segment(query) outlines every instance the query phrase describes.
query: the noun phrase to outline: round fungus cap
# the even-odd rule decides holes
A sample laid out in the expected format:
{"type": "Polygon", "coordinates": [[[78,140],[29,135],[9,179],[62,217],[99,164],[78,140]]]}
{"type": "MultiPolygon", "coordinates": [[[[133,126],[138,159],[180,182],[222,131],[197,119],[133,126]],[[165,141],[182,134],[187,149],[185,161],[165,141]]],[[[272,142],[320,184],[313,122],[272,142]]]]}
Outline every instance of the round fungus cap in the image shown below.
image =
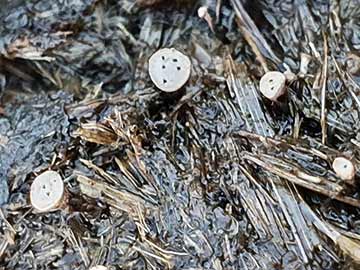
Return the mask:
{"type": "Polygon", "coordinates": [[[100,265],[97,265],[92,267],[88,270],[108,270],[108,268],[104,266],[100,265]]]}
{"type": "Polygon", "coordinates": [[[188,80],[190,76],[191,68],[191,62],[188,56],[185,55],[177,50],[173,48],[164,48],[159,50],[152,55],[149,60],[149,74],[151,79],[156,86],[161,90],[167,92],[173,92],[181,88],[188,80]]]}
{"type": "Polygon", "coordinates": [[[332,165],[333,169],[338,177],[343,180],[348,181],[353,179],[356,173],[355,168],[352,162],[349,160],[343,157],[338,157],[336,158],[335,158],[332,165]]]}
{"type": "Polygon", "coordinates": [[[285,86],[286,78],[284,74],[280,72],[276,71],[271,71],[264,74],[260,80],[260,91],[264,96],[273,101],[276,101],[280,96],[284,94],[285,90],[285,86]]]}
{"type": "Polygon", "coordinates": [[[198,8],[198,15],[200,18],[204,18],[208,12],[208,7],[206,6],[200,6],[202,7],[198,8]]]}
{"type": "Polygon", "coordinates": [[[58,172],[52,171],[46,171],[35,178],[31,186],[30,195],[30,200],[33,207],[40,212],[44,212],[56,209],[60,205],[64,195],[64,184],[61,177],[58,172]]]}

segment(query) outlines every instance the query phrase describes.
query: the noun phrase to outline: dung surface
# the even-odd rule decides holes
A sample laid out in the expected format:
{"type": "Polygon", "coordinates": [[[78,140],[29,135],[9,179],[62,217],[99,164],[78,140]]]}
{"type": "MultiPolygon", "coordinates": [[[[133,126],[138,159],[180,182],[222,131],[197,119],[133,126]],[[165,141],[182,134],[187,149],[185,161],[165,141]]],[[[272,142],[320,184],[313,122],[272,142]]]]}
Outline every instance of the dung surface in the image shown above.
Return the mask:
{"type": "Polygon", "coordinates": [[[360,214],[359,174],[352,183],[343,183],[331,169],[332,160],[338,156],[346,156],[360,169],[359,101],[360,81],[360,17],[359,0],[347,0],[330,3],[326,1],[240,1],[236,0],[210,1],[123,0],[115,1],[0,1],[0,198],[1,210],[0,269],[86,269],[99,264],[112,269],[356,269],[359,262],[360,214]],[[181,90],[171,94],[162,92],[153,85],[147,71],[149,58],[158,48],[174,47],[188,55],[192,63],[191,79],[181,90]],[[31,206],[29,199],[30,186],[35,177],[50,168],[62,174],[69,197],[64,209],[49,213],[37,213],[31,206]],[[278,102],[267,101],[258,90],[259,81],[266,69],[286,72],[289,76],[286,96],[278,102]],[[197,8],[207,4],[212,26],[197,16],[197,8]]]}

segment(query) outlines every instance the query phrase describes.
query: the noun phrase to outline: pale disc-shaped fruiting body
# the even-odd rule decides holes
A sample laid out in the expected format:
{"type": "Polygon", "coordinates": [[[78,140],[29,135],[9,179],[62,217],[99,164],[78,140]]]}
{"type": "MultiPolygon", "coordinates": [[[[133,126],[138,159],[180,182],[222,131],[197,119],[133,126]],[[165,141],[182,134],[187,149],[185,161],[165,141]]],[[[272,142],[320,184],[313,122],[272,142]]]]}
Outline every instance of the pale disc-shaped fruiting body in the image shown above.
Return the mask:
{"type": "Polygon", "coordinates": [[[100,265],[97,265],[92,267],[88,270],[108,270],[108,268],[104,266],[100,265]]]}
{"type": "Polygon", "coordinates": [[[41,212],[45,212],[57,209],[61,203],[64,196],[64,185],[63,181],[61,177],[58,172],[52,171],[46,171],[35,178],[31,186],[30,195],[30,200],[32,205],[37,211],[41,212]]]}
{"type": "Polygon", "coordinates": [[[159,50],[152,55],[149,60],[149,74],[151,79],[158,89],[167,92],[173,92],[181,88],[188,80],[190,76],[191,68],[191,62],[188,56],[185,55],[177,50],[173,48],[164,48],[159,50]]]}
{"type": "Polygon", "coordinates": [[[260,92],[267,98],[273,101],[276,101],[279,97],[285,93],[285,88],[286,78],[284,74],[280,72],[276,71],[271,71],[264,74],[260,80],[260,92]]]}
{"type": "Polygon", "coordinates": [[[198,8],[198,16],[201,18],[205,18],[205,17],[208,12],[208,7],[206,6],[200,6],[202,7],[198,8]]]}
{"type": "Polygon", "coordinates": [[[354,166],[352,162],[349,160],[343,157],[339,157],[335,158],[332,165],[333,169],[338,177],[343,180],[346,181],[350,181],[354,178],[356,171],[354,166]]]}

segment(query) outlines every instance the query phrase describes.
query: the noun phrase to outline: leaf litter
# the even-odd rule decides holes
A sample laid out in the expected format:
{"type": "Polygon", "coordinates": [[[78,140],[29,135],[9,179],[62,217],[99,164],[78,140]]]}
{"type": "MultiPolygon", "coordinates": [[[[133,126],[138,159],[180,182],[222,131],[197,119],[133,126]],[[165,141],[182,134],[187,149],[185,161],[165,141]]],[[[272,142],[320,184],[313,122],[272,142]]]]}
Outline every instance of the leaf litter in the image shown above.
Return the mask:
{"type": "Polygon", "coordinates": [[[289,0],[285,1],[176,1],[170,4],[166,1],[47,1],[39,0],[26,3],[1,1],[0,48],[0,194],[1,212],[0,269],[88,269],[98,264],[113,269],[355,269],[360,262],[359,192],[358,173],[353,182],[343,182],[330,166],[336,157],[345,156],[359,170],[359,126],[360,40],[357,35],[359,12],[356,0],[334,2],[289,0]],[[164,93],[155,88],[148,75],[148,59],[158,48],[174,47],[188,55],[192,63],[191,79],[176,93],[164,93]],[[68,207],[54,212],[38,214],[31,206],[29,196],[30,186],[36,176],[49,169],[59,172],[69,193],[68,207]],[[286,95],[279,103],[268,100],[258,91],[261,75],[270,70],[277,70],[287,75],[286,95]],[[198,8],[207,7],[207,21],[198,16],[198,8]]]}

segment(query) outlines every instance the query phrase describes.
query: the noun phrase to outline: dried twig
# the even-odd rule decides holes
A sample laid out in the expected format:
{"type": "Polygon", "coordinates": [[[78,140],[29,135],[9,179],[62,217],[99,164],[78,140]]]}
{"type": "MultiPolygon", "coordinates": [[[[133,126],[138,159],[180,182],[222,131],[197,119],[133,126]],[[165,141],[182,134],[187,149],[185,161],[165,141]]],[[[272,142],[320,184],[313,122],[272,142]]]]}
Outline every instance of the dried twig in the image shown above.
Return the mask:
{"type": "Polygon", "coordinates": [[[273,165],[267,161],[264,161],[252,154],[245,151],[243,158],[252,162],[262,167],[268,171],[293,183],[300,186],[318,193],[325,195],[329,197],[353,206],[360,208],[360,201],[356,199],[340,194],[342,188],[335,184],[330,185],[326,186],[321,186],[317,184],[303,179],[299,177],[292,173],[283,170],[273,165]]]}
{"type": "Polygon", "coordinates": [[[326,114],[325,110],[326,102],[326,95],[327,79],[328,59],[328,51],[327,38],[326,34],[323,34],[324,44],[324,56],[323,67],[321,77],[321,85],[322,83],[321,90],[321,117],[322,137],[322,143],[325,144],[326,140],[327,131],[326,122],[326,114]]]}
{"type": "Polygon", "coordinates": [[[278,58],[274,53],[253,21],[244,8],[239,0],[230,0],[238,19],[238,23],[240,30],[258,58],[264,69],[266,71],[268,70],[266,62],[264,57],[270,58],[274,63],[279,63],[281,62],[278,58]]]}

